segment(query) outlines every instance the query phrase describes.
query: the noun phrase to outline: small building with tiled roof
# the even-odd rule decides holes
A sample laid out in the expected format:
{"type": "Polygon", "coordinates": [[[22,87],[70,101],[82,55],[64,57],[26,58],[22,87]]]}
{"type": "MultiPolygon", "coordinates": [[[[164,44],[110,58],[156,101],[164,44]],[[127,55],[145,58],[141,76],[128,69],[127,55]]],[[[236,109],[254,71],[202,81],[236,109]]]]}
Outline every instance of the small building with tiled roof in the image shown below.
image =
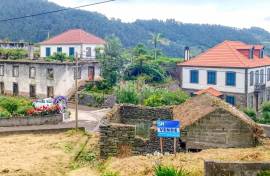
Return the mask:
{"type": "Polygon", "coordinates": [[[96,55],[96,48],[98,47],[102,47],[105,45],[105,41],[102,39],[81,29],[72,29],[40,43],[40,56],[43,58],[49,57],[55,53],[64,53],[68,56],[75,56],[76,53],[78,53],[78,56],[83,58],[84,59],[95,59],[96,55]]]}
{"type": "Polygon", "coordinates": [[[211,87],[209,87],[209,88],[198,91],[193,94],[197,95],[208,94],[212,96],[219,97],[221,97],[223,94],[219,91],[211,87]]]}
{"type": "Polygon", "coordinates": [[[202,94],[189,99],[184,103],[178,106],[174,106],[173,114],[175,120],[179,120],[181,123],[181,139],[186,145],[186,149],[197,149],[220,148],[254,147],[258,142],[260,137],[263,136],[263,129],[259,126],[245,114],[229,104],[223,101],[219,98],[206,94],[202,94]]]}
{"type": "Polygon", "coordinates": [[[201,54],[191,59],[189,57],[188,51],[185,52],[186,57],[184,62],[178,64],[182,89],[192,94],[211,87],[217,90],[223,94],[226,101],[233,105],[253,108],[257,110],[264,101],[270,101],[270,57],[266,56],[263,45],[252,45],[237,41],[225,41],[220,43],[201,54]]]}

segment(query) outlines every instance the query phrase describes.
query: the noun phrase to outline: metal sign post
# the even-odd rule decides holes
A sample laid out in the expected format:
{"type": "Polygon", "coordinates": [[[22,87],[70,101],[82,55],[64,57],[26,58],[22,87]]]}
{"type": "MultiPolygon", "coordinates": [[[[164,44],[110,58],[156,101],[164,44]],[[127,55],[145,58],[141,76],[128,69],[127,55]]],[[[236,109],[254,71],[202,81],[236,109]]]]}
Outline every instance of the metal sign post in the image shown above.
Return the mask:
{"type": "Polygon", "coordinates": [[[163,153],[163,138],[174,138],[174,154],[176,154],[177,137],[178,138],[180,138],[180,122],[178,121],[159,120],[158,120],[157,123],[157,136],[160,137],[160,143],[161,153],[163,153]]]}
{"type": "Polygon", "coordinates": [[[76,90],[75,95],[75,122],[76,120],[75,125],[76,123],[75,127],[77,131],[78,129],[78,53],[76,53],[75,60],[76,67],[75,70],[75,90],[76,88],[75,92],[76,90]]]}

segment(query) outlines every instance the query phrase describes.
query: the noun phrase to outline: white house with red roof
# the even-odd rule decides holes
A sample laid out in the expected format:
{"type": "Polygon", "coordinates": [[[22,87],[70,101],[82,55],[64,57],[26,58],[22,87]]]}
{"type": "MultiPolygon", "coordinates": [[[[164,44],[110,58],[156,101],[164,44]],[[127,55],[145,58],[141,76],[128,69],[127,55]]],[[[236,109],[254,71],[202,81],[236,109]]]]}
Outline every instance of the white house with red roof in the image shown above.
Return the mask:
{"type": "Polygon", "coordinates": [[[81,29],[73,29],[65,32],[52,38],[40,43],[40,56],[43,58],[49,57],[55,53],[64,53],[68,56],[73,56],[77,53],[79,57],[82,56],[82,59],[95,59],[96,57],[96,48],[100,47],[104,47],[105,43],[106,42],[102,39],[81,29]]]}
{"type": "MultiPolygon", "coordinates": [[[[254,108],[257,110],[264,101],[270,101],[270,58],[264,54],[264,46],[260,45],[250,45],[237,41],[225,41],[192,59],[188,57],[185,58],[185,62],[177,64],[180,69],[181,85],[182,89],[192,94],[195,94],[199,91],[211,88],[221,93],[226,101],[234,105],[254,108]]],[[[190,54],[184,54],[187,56],[190,54]]]]}

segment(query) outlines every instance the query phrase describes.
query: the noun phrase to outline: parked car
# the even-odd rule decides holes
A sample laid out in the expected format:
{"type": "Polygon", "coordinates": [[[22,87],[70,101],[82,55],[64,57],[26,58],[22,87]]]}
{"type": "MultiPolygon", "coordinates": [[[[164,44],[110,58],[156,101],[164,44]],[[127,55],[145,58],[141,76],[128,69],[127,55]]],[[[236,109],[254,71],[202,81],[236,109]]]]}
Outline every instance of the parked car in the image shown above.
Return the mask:
{"type": "Polygon", "coordinates": [[[40,99],[33,102],[33,104],[35,108],[39,108],[45,106],[46,107],[50,107],[54,105],[54,99],[52,98],[48,98],[44,99],[40,99]]]}

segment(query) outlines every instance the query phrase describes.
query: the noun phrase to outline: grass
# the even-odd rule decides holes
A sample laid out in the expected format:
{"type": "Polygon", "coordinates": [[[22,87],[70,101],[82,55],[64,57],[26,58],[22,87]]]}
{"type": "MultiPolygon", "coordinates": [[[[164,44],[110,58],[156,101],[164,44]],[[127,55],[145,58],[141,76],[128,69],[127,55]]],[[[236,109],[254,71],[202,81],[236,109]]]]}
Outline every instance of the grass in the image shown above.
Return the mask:
{"type": "MultiPolygon", "coordinates": [[[[270,161],[270,140],[265,140],[263,145],[254,148],[232,149],[213,149],[205,150],[199,153],[180,153],[176,155],[160,156],[137,156],[122,158],[111,158],[104,161],[99,159],[98,154],[98,134],[92,134],[90,135],[83,132],[72,131],[62,133],[58,133],[42,134],[38,133],[7,135],[0,135],[0,141],[1,145],[0,152],[0,175],[7,176],[31,175],[44,176],[60,176],[64,175],[71,176],[133,176],[154,176],[156,166],[161,165],[169,170],[170,173],[177,172],[183,174],[189,173],[190,176],[202,176],[204,168],[204,160],[240,161],[270,161]]],[[[261,176],[269,175],[269,172],[262,172],[261,176]]]]}
{"type": "Polygon", "coordinates": [[[125,158],[112,158],[105,162],[105,166],[107,171],[118,172],[120,176],[134,176],[132,175],[141,176],[150,176],[154,175],[154,170],[155,166],[160,164],[166,166],[173,167],[179,170],[183,170],[189,173],[190,176],[203,176],[204,164],[204,160],[210,160],[233,161],[270,161],[270,140],[266,140],[263,145],[255,148],[231,149],[214,149],[204,150],[198,153],[180,153],[175,156],[174,155],[164,156],[136,156],[125,158]]]}
{"type": "MultiPolygon", "coordinates": [[[[56,133],[44,134],[34,133],[28,134],[2,135],[0,137],[1,148],[0,149],[0,175],[9,176],[29,175],[46,176],[50,176],[52,175],[57,176],[68,175],[72,175],[73,169],[70,167],[72,162],[73,163],[78,161],[74,161],[78,154],[81,153],[80,151],[87,141],[87,145],[93,145],[88,140],[89,136],[82,132],[69,131],[65,133],[56,133]]],[[[81,160],[89,160],[89,155],[85,155],[83,152],[83,155],[78,157],[80,161],[81,160]]],[[[80,162],[78,165],[80,166],[80,162]]]]}

